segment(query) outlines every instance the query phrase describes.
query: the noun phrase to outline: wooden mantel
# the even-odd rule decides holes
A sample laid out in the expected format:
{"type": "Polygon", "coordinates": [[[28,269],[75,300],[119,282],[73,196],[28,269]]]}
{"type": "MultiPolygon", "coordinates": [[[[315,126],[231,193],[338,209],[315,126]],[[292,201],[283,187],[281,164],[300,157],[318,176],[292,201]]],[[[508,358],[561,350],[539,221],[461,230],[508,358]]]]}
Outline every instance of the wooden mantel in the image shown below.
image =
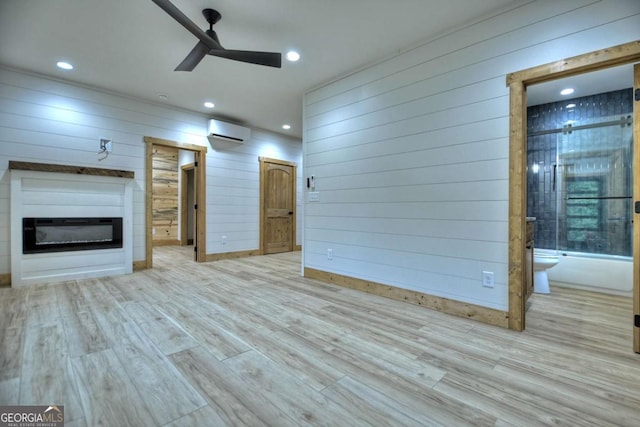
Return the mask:
{"type": "Polygon", "coordinates": [[[13,161],[9,161],[9,170],[24,170],[29,171],[52,172],[73,174],[124,178],[133,179],[134,177],[134,172],[130,171],[100,168],[54,164],[13,161]]]}

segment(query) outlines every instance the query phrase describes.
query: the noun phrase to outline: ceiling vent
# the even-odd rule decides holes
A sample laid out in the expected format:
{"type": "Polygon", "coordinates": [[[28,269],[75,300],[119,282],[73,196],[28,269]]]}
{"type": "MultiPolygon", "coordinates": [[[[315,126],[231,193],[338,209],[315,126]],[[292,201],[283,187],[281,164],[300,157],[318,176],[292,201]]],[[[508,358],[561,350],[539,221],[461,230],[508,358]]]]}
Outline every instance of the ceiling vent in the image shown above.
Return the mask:
{"type": "Polygon", "coordinates": [[[248,128],[233,124],[216,120],[209,120],[207,137],[209,142],[213,144],[215,140],[219,140],[241,144],[250,138],[251,130],[248,128]]]}

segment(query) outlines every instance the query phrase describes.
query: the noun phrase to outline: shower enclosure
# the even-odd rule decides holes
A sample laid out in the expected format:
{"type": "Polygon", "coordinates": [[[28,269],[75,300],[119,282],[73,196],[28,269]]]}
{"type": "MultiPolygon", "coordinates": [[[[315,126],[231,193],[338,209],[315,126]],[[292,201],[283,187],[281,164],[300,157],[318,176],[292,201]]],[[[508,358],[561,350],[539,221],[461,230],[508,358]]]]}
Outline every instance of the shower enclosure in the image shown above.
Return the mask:
{"type": "Polygon", "coordinates": [[[527,215],[536,217],[534,236],[536,247],[593,256],[609,256],[632,257],[633,186],[632,157],[633,128],[632,117],[632,90],[628,89],[571,100],[532,107],[528,108],[528,138],[527,215]]]}

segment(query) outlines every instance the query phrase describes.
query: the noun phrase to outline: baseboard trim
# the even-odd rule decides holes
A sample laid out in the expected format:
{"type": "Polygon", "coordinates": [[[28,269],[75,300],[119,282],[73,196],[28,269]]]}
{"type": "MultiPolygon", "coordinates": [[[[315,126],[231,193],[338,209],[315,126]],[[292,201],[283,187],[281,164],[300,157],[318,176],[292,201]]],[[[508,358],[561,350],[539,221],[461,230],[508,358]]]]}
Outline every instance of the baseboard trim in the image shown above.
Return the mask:
{"type": "Polygon", "coordinates": [[[5,274],[0,274],[0,287],[11,287],[11,274],[9,273],[5,274]]]}
{"type": "Polygon", "coordinates": [[[217,261],[222,260],[242,258],[255,256],[262,255],[259,249],[254,250],[242,251],[222,253],[210,254],[206,254],[206,262],[217,261]]]}
{"type": "Polygon", "coordinates": [[[145,260],[140,260],[138,261],[133,261],[133,271],[138,271],[147,269],[147,261],[145,260]]]}
{"type": "Polygon", "coordinates": [[[498,310],[413,291],[351,277],[305,267],[304,276],[345,287],[412,304],[422,306],[445,313],[475,320],[480,322],[501,327],[508,328],[508,312],[498,310]]]}

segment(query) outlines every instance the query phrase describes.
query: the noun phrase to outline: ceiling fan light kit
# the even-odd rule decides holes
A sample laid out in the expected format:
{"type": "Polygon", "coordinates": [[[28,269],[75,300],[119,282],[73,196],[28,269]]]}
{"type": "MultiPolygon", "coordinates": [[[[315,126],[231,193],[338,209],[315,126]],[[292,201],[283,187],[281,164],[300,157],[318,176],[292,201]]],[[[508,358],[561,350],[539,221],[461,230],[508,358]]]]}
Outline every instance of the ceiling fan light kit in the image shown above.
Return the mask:
{"type": "Polygon", "coordinates": [[[168,0],[151,0],[195,36],[200,40],[185,58],[176,68],[175,71],[192,71],[206,55],[210,55],[234,60],[242,62],[250,63],[278,68],[281,68],[281,53],[273,52],[248,51],[240,50],[227,50],[220,43],[217,35],[212,26],[221,19],[221,14],[217,11],[213,9],[204,9],[202,12],[209,25],[209,29],[205,31],[200,28],[175,6],[168,0]]]}

